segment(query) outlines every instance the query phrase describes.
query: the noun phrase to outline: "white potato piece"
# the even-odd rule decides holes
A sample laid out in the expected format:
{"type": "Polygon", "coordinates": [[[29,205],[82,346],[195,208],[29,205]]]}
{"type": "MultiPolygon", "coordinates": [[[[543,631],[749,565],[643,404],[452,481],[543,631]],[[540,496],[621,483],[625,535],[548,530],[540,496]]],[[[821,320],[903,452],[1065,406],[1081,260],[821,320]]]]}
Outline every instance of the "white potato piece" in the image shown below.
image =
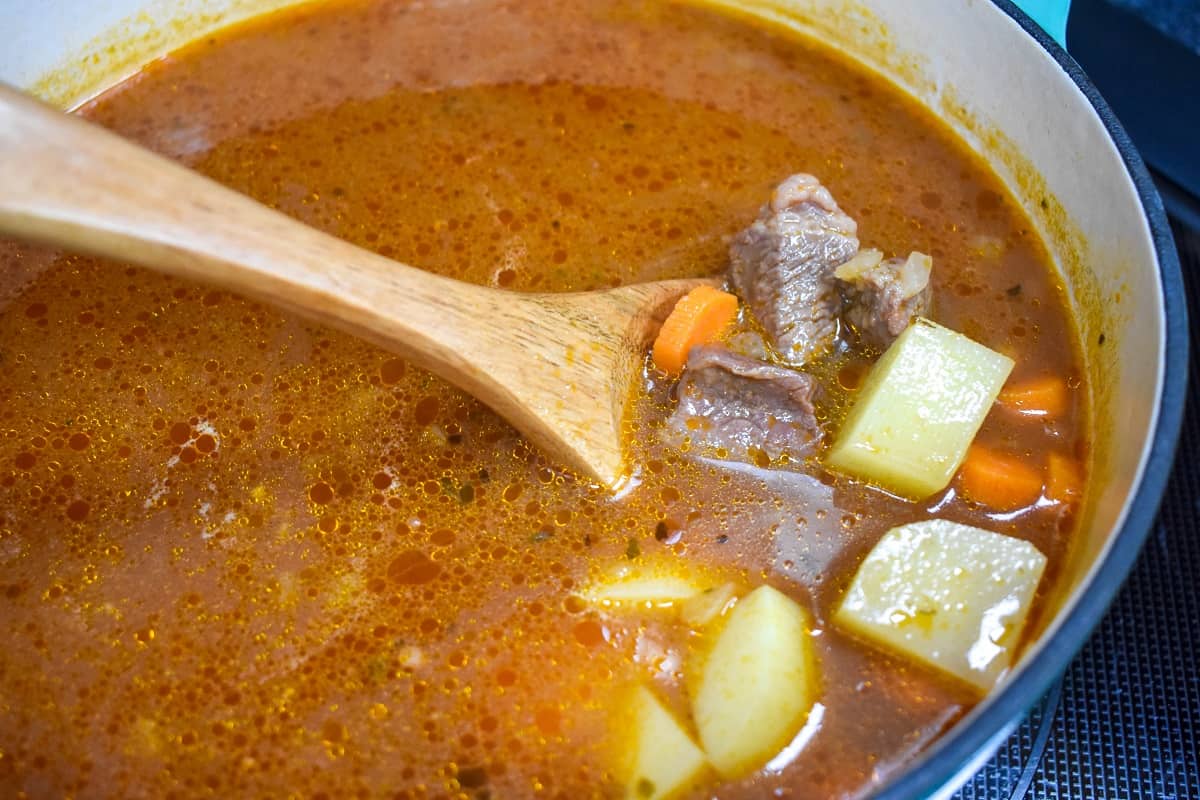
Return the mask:
{"type": "Polygon", "coordinates": [[[925,499],[948,485],[1012,369],[1013,360],[927,319],[918,318],[889,348],[870,371],[825,460],[830,469],[865,480],[910,499],[925,499]]]}
{"type": "Polygon", "coordinates": [[[752,591],[734,607],[701,668],[695,688],[693,709],[700,740],[711,762],[723,777],[738,777],[759,768],[786,746],[801,728],[815,701],[817,676],[810,634],[810,615],[794,601],[767,585],[752,591]]]}
{"type": "Polygon", "coordinates": [[[737,594],[737,587],[732,583],[726,583],[709,589],[682,602],[680,609],[680,617],[686,624],[695,629],[703,628],[723,615],[737,594]]]}
{"type": "Polygon", "coordinates": [[[1047,558],[1027,541],[944,520],[929,520],[890,529],[861,564],[834,618],[836,624],[882,646],[950,673],[987,692],[1009,667],[1047,558]]]}
{"type": "Polygon", "coordinates": [[[708,769],[708,762],[704,754],[682,726],[650,689],[640,686],[629,694],[627,711],[631,734],[629,739],[622,743],[625,747],[623,777],[626,787],[626,797],[632,800],[669,800],[695,785],[708,769]]]}
{"type": "Polygon", "coordinates": [[[599,576],[590,582],[583,592],[583,598],[596,607],[607,609],[639,609],[672,608],[712,587],[714,583],[681,560],[679,562],[624,565],[599,576]]]}

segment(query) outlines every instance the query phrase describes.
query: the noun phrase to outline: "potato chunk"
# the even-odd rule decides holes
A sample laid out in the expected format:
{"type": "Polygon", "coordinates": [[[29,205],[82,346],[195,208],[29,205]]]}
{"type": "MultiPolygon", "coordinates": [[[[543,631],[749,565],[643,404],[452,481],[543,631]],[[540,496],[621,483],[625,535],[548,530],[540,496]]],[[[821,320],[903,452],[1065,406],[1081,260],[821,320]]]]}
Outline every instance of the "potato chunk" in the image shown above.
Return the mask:
{"type": "Polygon", "coordinates": [[[816,670],[812,651],[809,614],[795,602],[771,587],[761,586],[735,605],[701,668],[695,691],[693,708],[700,739],[711,762],[724,777],[738,777],[762,766],[788,744],[801,728],[814,703],[816,692],[816,670]]]}
{"type": "Polygon", "coordinates": [[[863,561],[833,619],[839,625],[881,645],[955,675],[985,691],[991,688],[1009,667],[1035,591],[1047,560],[1032,544],[1019,539],[944,520],[928,520],[891,529],[863,561]]]}
{"type": "Polygon", "coordinates": [[[623,566],[612,570],[591,581],[583,593],[586,600],[597,607],[609,609],[638,609],[675,608],[678,604],[702,593],[713,585],[684,562],[623,566]]]}
{"type": "Polygon", "coordinates": [[[863,479],[910,499],[922,499],[948,486],[1013,366],[1013,360],[926,319],[918,318],[891,346],[872,368],[825,461],[830,469],[863,479]]]}
{"type": "Polygon", "coordinates": [[[680,615],[683,621],[694,629],[700,629],[712,623],[723,615],[737,595],[737,587],[732,583],[726,583],[706,590],[684,601],[680,607],[680,615]]]}
{"type": "Polygon", "coordinates": [[[693,786],[707,770],[708,763],[703,753],[682,726],[671,713],[647,687],[638,687],[629,694],[628,708],[631,736],[624,744],[627,748],[624,761],[623,777],[628,800],[668,800],[693,786]]]}

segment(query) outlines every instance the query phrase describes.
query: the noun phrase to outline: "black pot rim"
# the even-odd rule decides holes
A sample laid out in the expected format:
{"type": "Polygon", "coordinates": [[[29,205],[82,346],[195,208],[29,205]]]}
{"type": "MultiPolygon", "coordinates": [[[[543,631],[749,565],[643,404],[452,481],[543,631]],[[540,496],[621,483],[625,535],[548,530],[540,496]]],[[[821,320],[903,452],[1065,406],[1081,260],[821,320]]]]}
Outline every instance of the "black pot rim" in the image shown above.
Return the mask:
{"type": "Polygon", "coordinates": [[[1187,378],[1188,329],[1183,280],[1166,211],[1143,161],[1125,130],[1078,63],[1010,0],[992,0],[1048,52],[1089,101],[1118,150],[1135,187],[1150,229],[1158,262],[1165,317],[1164,383],[1145,471],[1131,501],[1128,515],[1092,580],[1077,599],[1074,608],[1038,651],[980,712],[930,748],[920,761],[882,786],[874,796],[878,800],[909,800],[933,796],[958,787],[951,782],[968,777],[963,770],[992,755],[1003,740],[1063,673],[1103,617],[1127,577],[1153,525],[1171,470],[1183,415],[1187,378]]]}

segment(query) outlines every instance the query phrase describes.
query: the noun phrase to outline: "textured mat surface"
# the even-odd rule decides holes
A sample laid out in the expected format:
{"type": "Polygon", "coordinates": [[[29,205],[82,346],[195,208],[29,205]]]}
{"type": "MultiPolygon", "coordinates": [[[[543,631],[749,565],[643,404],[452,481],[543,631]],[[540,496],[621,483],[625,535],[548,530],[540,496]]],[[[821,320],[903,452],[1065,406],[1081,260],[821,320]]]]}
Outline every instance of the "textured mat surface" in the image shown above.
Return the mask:
{"type": "MultiPolygon", "coordinates": [[[[1065,674],[986,767],[958,792],[957,800],[1109,800],[1200,800],[1200,393],[1200,359],[1193,355],[1189,369],[1189,395],[1177,460],[1156,525],[1133,572],[1091,640],[1065,674]]],[[[1193,354],[1200,353],[1200,232],[1175,229],[1192,314],[1190,337],[1193,354]]]]}
{"type": "Polygon", "coordinates": [[[1200,4],[1195,0],[1113,0],[1113,4],[1133,12],[1167,35],[1175,39],[1200,55],[1200,4]]]}

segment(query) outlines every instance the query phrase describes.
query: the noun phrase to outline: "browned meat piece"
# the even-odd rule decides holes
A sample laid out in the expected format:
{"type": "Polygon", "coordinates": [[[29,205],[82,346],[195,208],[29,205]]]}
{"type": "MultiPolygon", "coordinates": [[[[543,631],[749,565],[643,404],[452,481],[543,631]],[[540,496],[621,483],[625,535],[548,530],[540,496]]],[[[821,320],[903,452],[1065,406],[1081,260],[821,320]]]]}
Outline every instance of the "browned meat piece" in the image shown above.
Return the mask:
{"type": "Polygon", "coordinates": [[[930,274],[932,261],[929,256],[914,252],[906,259],[883,259],[879,250],[864,250],[835,270],[835,277],[843,283],[847,305],[843,313],[845,321],[855,328],[864,343],[885,349],[906,329],[915,317],[928,314],[931,303],[930,274]]]}
{"type": "Polygon", "coordinates": [[[828,190],[812,175],[798,174],[787,178],[775,191],[770,202],[761,209],[758,219],[734,238],[731,248],[730,282],[768,334],[776,351],[787,361],[800,366],[830,345],[838,331],[842,299],[832,271],[859,251],[855,221],[842,212],[828,190]]]}
{"type": "Polygon", "coordinates": [[[817,384],[809,375],[767,363],[720,346],[701,346],[692,349],[678,387],[678,405],[670,420],[670,427],[681,437],[690,436],[693,443],[702,447],[725,448],[733,457],[744,457],[750,447],[757,447],[774,460],[785,453],[796,460],[813,451],[822,438],[822,430],[816,418],[812,400],[817,384]]]}

